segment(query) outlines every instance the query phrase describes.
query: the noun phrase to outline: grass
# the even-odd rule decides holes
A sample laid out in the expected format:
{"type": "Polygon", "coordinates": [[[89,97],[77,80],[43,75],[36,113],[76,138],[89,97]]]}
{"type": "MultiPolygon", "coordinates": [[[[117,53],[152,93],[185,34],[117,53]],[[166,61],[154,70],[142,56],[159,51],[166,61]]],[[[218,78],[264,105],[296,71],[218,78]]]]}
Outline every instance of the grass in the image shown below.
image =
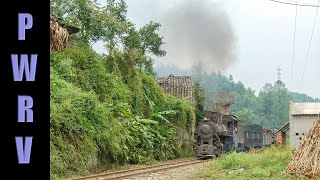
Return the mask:
{"type": "Polygon", "coordinates": [[[201,179],[237,180],[258,180],[262,179],[279,180],[286,180],[295,179],[294,177],[284,174],[284,170],[291,158],[291,153],[288,147],[282,146],[277,147],[273,147],[261,149],[254,149],[247,153],[238,153],[234,152],[223,156],[217,159],[211,161],[208,166],[195,175],[201,179]]]}

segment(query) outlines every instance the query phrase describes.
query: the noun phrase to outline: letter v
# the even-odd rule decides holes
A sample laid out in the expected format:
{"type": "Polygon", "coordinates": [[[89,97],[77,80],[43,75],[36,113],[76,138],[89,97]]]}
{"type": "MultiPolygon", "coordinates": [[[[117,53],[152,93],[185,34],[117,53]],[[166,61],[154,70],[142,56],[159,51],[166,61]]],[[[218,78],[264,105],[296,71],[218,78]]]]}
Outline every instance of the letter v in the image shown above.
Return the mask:
{"type": "Polygon", "coordinates": [[[19,164],[29,164],[30,160],[31,149],[32,145],[32,137],[26,137],[26,141],[24,147],[23,146],[23,137],[15,137],[16,141],[16,146],[17,150],[18,160],[19,164]]]}

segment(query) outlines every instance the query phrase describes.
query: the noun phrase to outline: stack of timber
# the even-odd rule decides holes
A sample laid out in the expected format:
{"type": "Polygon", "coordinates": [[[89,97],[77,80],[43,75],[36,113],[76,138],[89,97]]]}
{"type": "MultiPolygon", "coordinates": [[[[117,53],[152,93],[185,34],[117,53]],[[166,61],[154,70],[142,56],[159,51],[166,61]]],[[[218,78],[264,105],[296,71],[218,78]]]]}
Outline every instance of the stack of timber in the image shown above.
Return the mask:
{"type": "Polygon", "coordinates": [[[50,19],[50,51],[61,51],[66,48],[68,40],[69,33],[67,29],[60,24],[55,18],[51,16],[50,19]]]}

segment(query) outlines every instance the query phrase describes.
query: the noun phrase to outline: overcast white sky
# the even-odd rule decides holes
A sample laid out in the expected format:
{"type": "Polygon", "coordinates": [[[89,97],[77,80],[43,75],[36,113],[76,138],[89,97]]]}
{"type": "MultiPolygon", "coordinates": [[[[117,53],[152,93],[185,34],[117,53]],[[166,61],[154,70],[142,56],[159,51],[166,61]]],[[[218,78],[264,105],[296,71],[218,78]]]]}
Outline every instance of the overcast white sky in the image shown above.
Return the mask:
{"type": "MultiPolygon", "coordinates": [[[[303,71],[307,57],[307,53],[313,25],[316,12],[316,8],[308,7],[298,7],[296,30],[295,49],[293,65],[293,77],[291,81],[292,57],[293,49],[295,10],[295,6],[280,4],[272,2],[268,0],[207,0],[213,3],[212,10],[218,9],[225,14],[233,30],[236,41],[237,50],[235,61],[224,73],[233,75],[235,81],[241,80],[246,87],[250,87],[259,92],[265,83],[274,83],[277,78],[277,73],[276,69],[280,66],[281,70],[281,79],[287,86],[289,90],[304,93],[310,96],[320,98],[320,83],[319,79],[320,65],[320,7],[315,27],[305,73],[303,80],[302,79],[303,71]]],[[[166,28],[163,16],[168,10],[181,0],[126,0],[128,7],[128,17],[138,28],[152,20],[157,21],[164,25],[161,28],[164,32],[166,28]]],[[[156,63],[172,63],[182,68],[187,68],[191,66],[192,62],[187,62],[183,63],[183,58],[179,59],[176,55],[172,56],[173,53],[166,49],[168,53],[166,57],[158,59],[156,63]]],[[[299,0],[299,3],[317,4],[319,0],[299,0]]],[[[99,52],[103,52],[101,44],[97,44],[93,47],[99,52]]],[[[164,40],[168,43],[174,40],[167,41],[164,35],[164,40]]],[[[291,3],[296,0],[290,0],[291,3]]],[[[289,0],[282,0],[288,2],[289,0]]]]}

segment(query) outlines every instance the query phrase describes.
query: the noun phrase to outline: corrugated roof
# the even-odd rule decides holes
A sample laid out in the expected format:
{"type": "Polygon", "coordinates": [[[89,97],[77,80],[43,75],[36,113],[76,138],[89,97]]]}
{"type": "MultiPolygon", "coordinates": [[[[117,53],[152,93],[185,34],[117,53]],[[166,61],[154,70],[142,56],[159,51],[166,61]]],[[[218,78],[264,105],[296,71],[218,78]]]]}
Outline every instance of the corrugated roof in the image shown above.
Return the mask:
{"type": "Polygon", "coordinates": [[[293,108],[291,114],[294,115],[318,115],[320,112],[320,102],[307,102],[303,103],[293,103],[293,108]]]}

